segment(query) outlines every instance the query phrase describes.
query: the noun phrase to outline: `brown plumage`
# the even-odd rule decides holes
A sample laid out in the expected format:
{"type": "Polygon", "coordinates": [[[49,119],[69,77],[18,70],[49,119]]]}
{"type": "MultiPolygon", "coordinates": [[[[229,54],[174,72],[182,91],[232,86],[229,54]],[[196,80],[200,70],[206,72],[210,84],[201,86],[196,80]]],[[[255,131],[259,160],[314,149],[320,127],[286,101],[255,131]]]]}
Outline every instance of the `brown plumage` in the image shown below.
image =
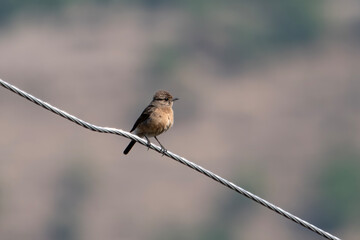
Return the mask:
{"type": "MultiPolygon", "coordinates": [[[[166,150],[163,146],[159,141],[156,136],[168,130],[173,124],[174,120],[174,116],[172,108],[174,100],[175,102],[179,98],[173,98],[171,94],[164,90],[160,90],[155,93],[151,102],[144,110],[135,123],[130,132],[133,132],[140,137],[145,137],[150,145],[149,137],[154,137],[160,145],[165,152],[166,150]]],[[[128,153],[136,142],[132,140],[124,151],[124,154],[128,154],[128,153]]]]}

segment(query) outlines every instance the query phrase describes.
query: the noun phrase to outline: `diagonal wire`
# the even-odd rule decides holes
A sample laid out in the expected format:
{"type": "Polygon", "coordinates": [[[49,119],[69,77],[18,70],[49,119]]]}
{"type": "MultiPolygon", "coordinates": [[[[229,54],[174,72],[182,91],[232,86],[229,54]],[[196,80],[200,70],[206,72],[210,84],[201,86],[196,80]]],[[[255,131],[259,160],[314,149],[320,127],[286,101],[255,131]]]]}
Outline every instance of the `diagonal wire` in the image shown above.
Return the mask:
{"type": "MultiPolygon", "coordinates": [[[[327,239],[334,240],[339,240],[341,239],[307,222],[275,205],[240,187],[229,181],[194,163],[184,158],[169,151],[165,152],[158,146],[151,143],[149,147],[154,150],[195,170],[233,190],[258,203],[288,219],[314,232],[327,239]]],[[[84,121],[72,115],[49,104],[35,97],[0,79],[0,85],[9,90],[44,108],[77,124],[90,130],[102,133],[107,133],[119,135],[135,141],[143,145],[147,146],[147,141],[135,135],[123,130],[113,128],[97,126],[84,121]]]]}

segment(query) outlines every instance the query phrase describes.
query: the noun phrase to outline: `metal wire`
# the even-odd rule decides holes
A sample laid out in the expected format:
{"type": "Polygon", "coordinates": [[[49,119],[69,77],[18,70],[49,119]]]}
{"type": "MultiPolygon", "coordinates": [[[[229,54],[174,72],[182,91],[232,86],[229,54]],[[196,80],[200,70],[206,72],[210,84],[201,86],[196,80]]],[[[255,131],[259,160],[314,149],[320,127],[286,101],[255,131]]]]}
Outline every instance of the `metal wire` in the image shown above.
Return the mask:
{"type": "Polygon", "coordinates": [[[292,221],[314,232],[327,239],[336,240],[340,240],[340,239],[321,229],[307,222],[292,214],[244,189],[202,167],[188,160],[169,151],[163,152],[160,147],[151,143],[148,147],[147,141],[135,135],[123,130],[113,128],[97,126],[84,121],[39,99],[0,79],[0,85],[9,90],[44,108],[56,114],[90,130],[102,133],[107,133],[119,135],[133,140],[173,159],[203,174],[212,179],[233,190],[258,203],[292,221]]]}

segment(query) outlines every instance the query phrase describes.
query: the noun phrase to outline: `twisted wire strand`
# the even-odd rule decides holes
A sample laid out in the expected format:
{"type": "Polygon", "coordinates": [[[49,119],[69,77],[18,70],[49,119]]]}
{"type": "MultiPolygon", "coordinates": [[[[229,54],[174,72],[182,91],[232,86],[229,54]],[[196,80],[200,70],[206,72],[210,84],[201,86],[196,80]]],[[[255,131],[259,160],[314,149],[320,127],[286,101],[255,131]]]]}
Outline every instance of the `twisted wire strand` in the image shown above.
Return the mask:
{"type": "Polygon", "coordinates": [[[115,134],[128,138],[148,147],[175,160],[201,173],[227,187],[262,205],[263,206],[300,225],[310,230],[327,239],[334,240],[339,240],[341,239],[309,223],[294,215],[271,203],[244,189],[225,179],[202,167],[184,158],[169,151],[163,152],[160,147],[151,143],[149,147],[147,141],[135,135],[123,130],[107,127],[102,127],[94,125],[82,120],[35,97],[0,79],[0,85],[9,90],[44,108],[87,129],[97,132],[115,134]]]}

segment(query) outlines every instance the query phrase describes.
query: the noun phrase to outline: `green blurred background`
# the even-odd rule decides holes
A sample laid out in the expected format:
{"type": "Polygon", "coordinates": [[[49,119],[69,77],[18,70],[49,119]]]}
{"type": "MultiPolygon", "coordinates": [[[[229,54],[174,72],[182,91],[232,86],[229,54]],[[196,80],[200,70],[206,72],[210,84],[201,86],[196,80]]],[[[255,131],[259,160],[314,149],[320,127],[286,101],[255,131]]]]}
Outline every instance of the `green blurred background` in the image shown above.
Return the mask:
{"type": "MultiPolygon", "coordinates": [[[[86,121],[102,126],[108,126],[129,130],[156,90],[164,88],[180,99],[175,105],[175,126],[159,138],[168,149],[193,161],[342,239],[358,239],[360,219],[360,12],[360,2],[356,0],[335,1],[305,0],[226,0],[220,1],[206,0],[0,0],[0,78],[86,121]]],[[[44,110],[4,89],[0,89],[0,157],[0,240],[33,239],[39,240],[146,239],[318,239],[322,238],[187,168],[139,145],[126,157],[122,153],[129,140],[120,137],[90,132],[44,110]]]]}

